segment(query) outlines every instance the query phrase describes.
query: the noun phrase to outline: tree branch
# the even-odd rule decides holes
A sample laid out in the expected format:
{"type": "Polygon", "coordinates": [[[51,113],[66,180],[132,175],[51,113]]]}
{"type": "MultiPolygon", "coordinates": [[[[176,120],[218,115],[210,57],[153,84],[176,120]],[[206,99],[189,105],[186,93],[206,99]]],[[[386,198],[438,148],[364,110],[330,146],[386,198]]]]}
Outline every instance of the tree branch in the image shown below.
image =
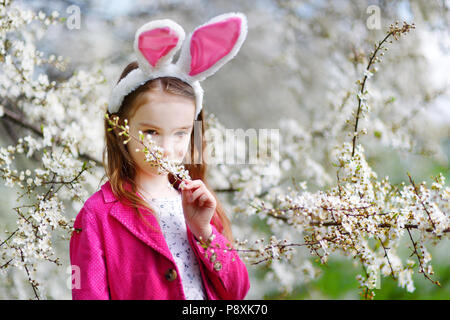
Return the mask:
{"type": "MultiPolygon", "coordinates": [[[[9,120],[24,128],[31,130],[34,133],[40,137],[43,138],[43,133],[40,128],[35,125],[31,123],[30,123],[20,115],[12,111],[5,106],[4,111],[4,118],[9,120]]],[[[80,154],[80,158],[81,158],[88,161],[93,161],[99,166],[103,166],[103,163],[87,154],[80,154]]]]}

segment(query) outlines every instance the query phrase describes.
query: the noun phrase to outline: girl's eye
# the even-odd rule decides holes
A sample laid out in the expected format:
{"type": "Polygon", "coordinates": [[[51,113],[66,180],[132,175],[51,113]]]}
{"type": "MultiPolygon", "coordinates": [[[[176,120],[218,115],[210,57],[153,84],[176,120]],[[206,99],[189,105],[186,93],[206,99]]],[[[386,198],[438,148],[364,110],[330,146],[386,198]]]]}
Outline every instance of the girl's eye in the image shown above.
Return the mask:
{"type": "Polygon", "coordinates": [[[180,132],[175,133],[179,136],[183,136],[187,134],[187,133],[183,131],[181,132],[180,132]]]}
{"type": "Polygon", "coordinates": [[[152,135],[157,132],[154,130],[147,130],[143,133],[150,133],[148,134],[152,135]]]}

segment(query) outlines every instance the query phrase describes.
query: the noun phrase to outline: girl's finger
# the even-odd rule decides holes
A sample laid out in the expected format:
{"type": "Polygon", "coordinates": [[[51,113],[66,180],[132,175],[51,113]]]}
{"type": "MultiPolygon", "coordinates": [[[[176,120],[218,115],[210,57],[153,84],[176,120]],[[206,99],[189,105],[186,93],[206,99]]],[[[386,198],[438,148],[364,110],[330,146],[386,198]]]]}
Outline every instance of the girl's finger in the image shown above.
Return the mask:
{"type": "Polygon", "coordinates": [[[200,196],[198,202],[199,202],[199,206],[203,206],[203,204],[209,200],[209,197],[205,194],[204,194],[200,196]]]}
{"type": "Polygon", "coordinates": [[[190,203],[191,202],[192,192],[191,190],[182,190],[182,199],[186,202],[190,203]]]}
{"type": "Polygon", "coordinates": [[[191,181],[189,180],[185,180],[186,182],[185,190],[186,189],[198,188],[198,187],[203,185],[203,182],[200,180],[195,180],[191,181]]]}
{"type": "Polygon", "coordinates": [[[197,198],[203,194],[207,193],[205,192],[205,188],[201,188],[201,187],[197,189],[198,190],[193,191],[192,196],[192,200],[193,198],[192,202],[194,202],[197,198]]]}

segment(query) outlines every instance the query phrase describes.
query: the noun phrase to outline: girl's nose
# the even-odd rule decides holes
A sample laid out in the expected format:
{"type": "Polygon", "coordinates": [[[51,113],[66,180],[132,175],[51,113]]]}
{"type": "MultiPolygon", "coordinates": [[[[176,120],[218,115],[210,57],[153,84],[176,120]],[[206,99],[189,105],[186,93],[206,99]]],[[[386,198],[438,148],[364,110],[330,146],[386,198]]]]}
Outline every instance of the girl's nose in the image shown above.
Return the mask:
{"type": "Polygon", "coordinates": [[[164,157],[170,159],[172,158],[172,152],[165,148],[164,151],[164,157]]]}
{"type": "Polygon", "coordinates": [[[172,143],[170,138],[164,138],[162,139],[161,140],[160,145],[164,150],[164,156],[170,159],[172,157],[173,153],[173,148],[172,143]]]}

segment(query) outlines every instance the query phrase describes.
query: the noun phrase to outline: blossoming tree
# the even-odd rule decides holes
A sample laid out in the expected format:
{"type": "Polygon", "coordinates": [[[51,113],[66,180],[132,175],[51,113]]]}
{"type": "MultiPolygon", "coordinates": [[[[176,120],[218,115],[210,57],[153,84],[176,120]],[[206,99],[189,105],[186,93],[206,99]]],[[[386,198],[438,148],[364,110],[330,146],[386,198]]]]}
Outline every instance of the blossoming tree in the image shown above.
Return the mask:
{"type": "MultiPolygon", "coordinates": [[[[414,290],[412,275],[415,269],[435,285],[440,286],[431,264],[431,256],[426,246],[427,240],[435,244],[449,238],[449,189],[442,174],[436,176],[431,186],[415,181],[413,175],[407,171],[408,183],[391,184],[388,176],[380,179],[368,163],[363,145],[357,139],[368,131],[360,128],[362,120],[369,120],[370,110],[369,82],[381,67],[380,62],[391,43],[414,29],[414,24],[390,25],[383,39],[375,43],[373,51],[360,61],[359,53],[353,57],[358,65],[365,61],[361,79],[356,82],[357,90],[344,96],[342,106],[354,95],[357,102],[350,114],[341,123],[334,122],[316,132],[307,132],[295,121],[288,119],[280,121],[280,134],[258,142],[272,151],[266,158],[260,156],[255,164],[238,167],[220,163],[210,167],[210,174],[220,189],[227,192],[224,198],[234,217],[234,229],[238,239],[231,248],[209,248],[215,250],[237,250],[249,265],[265,266],[274,271],[275,277],[287,270],[301,281],[302,277],[315,277],[314,267],[298,249],[306,248],[324,264],[332,251],[351,257],[365,270],[358,278],[364,298],[372,298],[380,276],[391,277],[410,292],[414,290]],[[328,171],[307,155],[312,143],[311,134],[331,135],[345,130],[351,135],[332,147],[330,159],[337,183],[333,184],[328,171]],[[295,181],[293,172],[301,170],[300,164],[312,171],[311,180],[328,182],[329,187],[316,191],[307,190],[307,181],[295,181]],[[411,256],[405,260],[398,253],[404,239],[410,242],[411,256]],[[255,229],[254,220],[265,222],[266,232],[255,229]]],[[[20,286],[20,275],[24,275],[36,299],[45,298],[52,274],[61,274],[62,263],[55,250],[67,250],[67,241],[73,229],[73,220],[67,215],[67,205],[77,211],[88,195],[96,188],[103,174],[102,165],[94,155],[100,148],[101,137],[91,132],[92,118],[103,119],[108,92],[102,72],[80,71],[63,80],[52,80],[37,69],[45,63],[62,72],[67,65],[61,56],[47,56],[36,48],[34,43],[50,26],[60,21],[56,11],[49,16],[13,6],[10,1],[4,0],[0,2],[0,59],[2,63],[0,87],[1,93],[0,109],[3,123],[20,126],[25,134],[19,137],[12,128],[8,133],[14,144],[0,148],[0,173],[6,187],[18,189],[18,195],[13,200],[20,203],[7,215],[14,216],[13,223],[6,224],[0,235],[0,270],[13,296],[25,296],[27,291],[20,286]],[[57,267],[49,270],[48,261],[57,267]]],[[[140,140],[148,161],[182,178],[189,173],[162,158],[162,152],[142,135],[132,138],[127,131],[126,120],[110,119],[111,126],[121,129],[126,142],[133,138],[140,140]]],[[[225,129],[211,113],[206,124],[212,140],[225,135],[225,129]]],[[[231,151],[213,143],[213,153],[219,156],[231,151]]],[[[70,279],[70,265],[65,276],[70,279]]]]}

